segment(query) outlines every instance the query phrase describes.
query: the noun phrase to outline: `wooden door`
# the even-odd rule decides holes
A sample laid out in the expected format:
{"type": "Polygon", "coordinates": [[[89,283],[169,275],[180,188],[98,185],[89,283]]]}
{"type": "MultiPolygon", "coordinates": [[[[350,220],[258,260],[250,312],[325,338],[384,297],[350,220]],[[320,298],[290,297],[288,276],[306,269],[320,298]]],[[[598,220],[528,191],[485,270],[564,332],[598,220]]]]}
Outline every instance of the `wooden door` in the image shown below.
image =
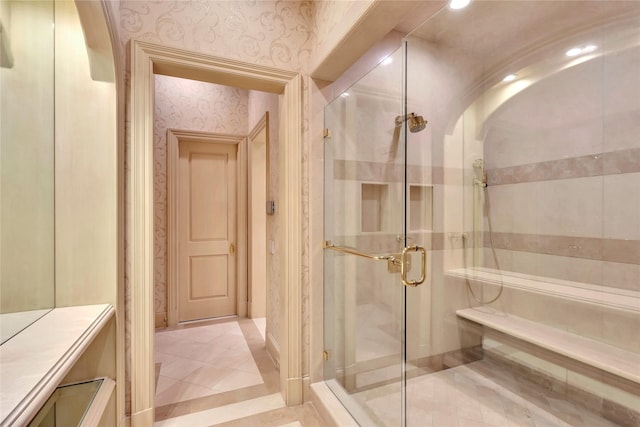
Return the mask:
{"type": "Polygon", "coordinates": [[[237,300],[236,281],[236,259],[235,255],[237,216],[237,145],[181,141],[179,145],[178,180],[178,321],[185,321],[231,315],[236,314],[237,300]]]}

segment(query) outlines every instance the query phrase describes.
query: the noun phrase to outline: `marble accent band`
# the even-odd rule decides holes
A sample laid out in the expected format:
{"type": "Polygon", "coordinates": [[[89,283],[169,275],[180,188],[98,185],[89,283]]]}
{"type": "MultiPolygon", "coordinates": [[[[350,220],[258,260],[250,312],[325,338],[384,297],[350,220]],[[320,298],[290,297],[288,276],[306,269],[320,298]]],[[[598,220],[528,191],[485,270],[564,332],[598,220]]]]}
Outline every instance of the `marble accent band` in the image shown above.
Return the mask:
{"type": "MultiPolygon", "coordinates": [[[[388,163],[335,159],[333,166],[335,180],[352,180],[374,182],[402,182],[404,179],[404,165],[401,163],[388,163]]],[[[445,183],[445,173],[449,181],[454,177],[460,177],[455,183],[462,183],[462,169],[446,168],[440,166],[422,165],[407,165],[407,180],[411,183],[420,183],[427,182],[434,185],[441,185],[445,183]]],[[[447,182],[452,185],[455,182],[447,182]]]]}
{"type": "Polygon", "coordinates": [[[552,180],[611,175],[640,172],[640,148],[629,149],[548,161],[487,170],[488,186],[552,180]]]}
{"type": "MultiPolygon", "coordinates": [[[[545,254],[559,256],[629,264],[640,264],[640,240],[609,239],[603,238],[581,237],[526,234],[499,232],[493,232],[493,244],[496,249],[502,249],[545,254]]],[[[490,247],[490,239],[489,232],[485,231],[484,242],[485,247],[490,247]]]]}

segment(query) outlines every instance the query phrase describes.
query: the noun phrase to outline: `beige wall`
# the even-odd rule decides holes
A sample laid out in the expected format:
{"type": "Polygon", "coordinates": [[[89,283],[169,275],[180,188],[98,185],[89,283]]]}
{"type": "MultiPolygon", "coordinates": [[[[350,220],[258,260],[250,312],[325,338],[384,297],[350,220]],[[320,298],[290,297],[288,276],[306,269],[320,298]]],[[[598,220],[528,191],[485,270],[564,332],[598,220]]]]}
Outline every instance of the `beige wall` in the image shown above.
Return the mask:
{"type": "Polygon", "coordinates": [[[116,305],[117,279],[117,156],[116,131],[116,97],[115,82],[92,81],[82,29],[74,3],[70,1],[57,1],[56,6],[56,43],[61,47],[56,50],[56,173],[55,177],[56,199],[56,307],[103,303],[116,305]]]}
{"type": "Polygon", "coordinates": [[[4,55],[10,53],[13,58],[13,64],[4,64],[0,70],[2,96],[0,109],[2,116],[0,157],[2,174],[1,191],[1,257],[0,266],[2,287],[0,302],[0,312],[4,313],[53,307],[54,303],[54,120],[54,60],[53,5],[47,2],[32,1],[28,2],[2,2],[0,19],[4,28],[2,36],[4,55]]]}
{"type": "MultiPolygon", "coordinates": [[[[115,79],[108,35],[87,24],[83,29],[74,1],[58,1],[13,2],[11,29],[15,29],[13,47],[14,67],[9,71],[21,73],[21,84],[16,79],[5,83],[3,67],[2,111],[10,116],[10,125],[5,127],[4,115],[2,126],[2,160],[5,161],[6,137],[20,144],[26,159],[37,159],[42,163],[35,169],[16,161],[17,170],[2,169],[4,186],[8,172],[27,188],[14,185],[24,196],[36,196],[51,205],[51,209],[3,200],[3,207],[10,207],[28,221],[38,240],[50,247],[47,255],[32,249],[30,259],[39,257],[52,264],[43,269],[37,269],[35,263],[13,260],[19,266],[31,268],[32,273],[45,274],[51,285],[49,292],[51,304],[60,307],[100,304],[118,305],[118,236],[118,156],[115,79]],[[92,68],[104,81],[92,80],[86,37],[105,49],[107,55],[103,59],[97,50],[92,57],[100,62],[92,68]],[[42,21],[52,37],[49,45],[46,36],[36,31],[40,10],[45,8],[55,13],[55,25],[52,16],[42,21]],[[50,222],[49,228],[43,231],[33,215],[50,222]],[[43,180],[51,189],[45,194],[40,191],[43,180]],[[31,105],[18,102],[16,89],[20,90],[20,97],[31,105]],[[44,138],[47,142],[47,150],[38,149],[44,138]],[[31,182],[21,178],[19,174],[29,174],[31,182]],[[37,48],[46,48],[50,53],[41,52],[37,48]],[[49,55],[47,63],[41,62],[49,55]]],[[[85,380],[96,374],[119,380],[120,350],[116,344],[116,328],[123,324],[114,317],[63,381],[70,380],[71,376],[85,380]]],[[[98,5],[98,11],[85,9],[84,18],[105,29],[104,18],[98,5]]],[[[35,276],[18,286],[19,293],[30,299],[38,293],[29,286],[36,283],[35,276]]],[[[113,394],[108,412],[111,420],[116,418],[116,403],[120,407],[120,390],[113,394]]],[[[7,2],[2,2],[3,26],[9,24],[5,14],[7,2]]],[[[13,298],[3,293],[2,302],[13,298]]]]}
{"type": "Polygon", "coordinates": [[[280,286],[278,224],[279,180],[279,159],[278,155],[279,125],[280,116],[279,112],[280,96],[258,91],[249,91],[249,108],[248,121],[250,131],[256,125],[265,113],[269,111],[269,147],[268,158],[269,170],[268,174],[269,178],[267,200],[272,200],[276,202],[276,214],[267,216],[267,276],[269,280],[267,284],[267,320],[266,333],[271,335],[276,344],[279,343],[280,313],[280,286]],[[270,253],[271,240],[274,244],[274,254],[270,253]]]}
{"type": "Polygon", "coordinates": [[[47,37],[30,32],[42,18],[48,30],[52,28],[53,6],[46,2],[14,2],[10,12],[11,43],[14,57],[14,68],[3,68],[3,103],[8,102],[3,108],[3,142],[3,161],[9,160],[11,153],[4,152],[8,140],[19,141],[22,154],[7,167],[3,163],[3,183],[20,192],[3,191],[3,197],[20,196],[14,200],[3,199],[3,208],[12,208],[3,212],[3,233],[9,230],[22,236],[37,235],[37,244],[30,249],[28,256],[23,249],[30,243],[28,237],[10,244],[11,251],[3,250],[3,283],[6,275],[21,277],[17,295],[3,290],[2,303],[19,303],[19,309],[53,307],[54,281],[55,276],[55,303],[57,307],[97,303],[116,303],[117,253],[115,85],[111,82],[98,82],[91,79],[83,33],[74,3],[69,1],[58,1],[55,8],[55,71],[52,57],[42,53],[38,48],[54,52],[53,37],[50,46],[46,44],[47,37]],[[30,287],[48,282],[47,290],[37,291],[30,287]],[[33,91],[33,94],[21,92],[19,103],[15,89],[33,91]],[[27,259],[40,260],[44,265],[40,268],[27,259]],[[55,217],[53,212],[54,181],[55,185],[55,217]],[[20,29],[30,29],[29,34],[21,34],[20,29]],[[38,233],[25,232],[23,226],[38,233]],[[19,213],[19,222],[11,217],[19,213]],[[41,143],[48,139],[48,148],[41,143]],[[55,135],[53,108],[55,108],[55,135]],[[55,274],[53,253],[55,247],[55,274]]]}

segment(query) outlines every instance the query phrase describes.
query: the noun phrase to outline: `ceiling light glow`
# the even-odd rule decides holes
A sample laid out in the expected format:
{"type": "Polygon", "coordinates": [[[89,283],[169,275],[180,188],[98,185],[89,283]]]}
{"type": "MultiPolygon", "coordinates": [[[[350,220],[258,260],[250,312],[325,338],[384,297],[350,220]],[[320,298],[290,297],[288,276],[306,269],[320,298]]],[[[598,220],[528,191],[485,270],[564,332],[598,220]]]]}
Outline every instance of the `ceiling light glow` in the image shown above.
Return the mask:
{"type": "Polygon", "coordinates": [[[515,74],[510,74],[506,76],[503,79],[504,82],[510,82],[516,80],[518,76],[515,74]]]}
{"type": "Polygon", "coordinates": [[[579,55],[582,53],[582,49],[580,48],[571,48],[566,52],[566,56],[570,57],[574,57],[579,55]]]}
{"type": "Polygon", "coordinates": [[[597,49],[597,45],[585,45],[587,46],[579,47],[575,47],[568,50],[565,54],[565,55],[569,57],[573,57],[584,54],[593,52],[597,49]]]}
{"type": "Polygon", "coordinates": [[[349,96],[351,95],[347,92],[345,92],[340,95],[340,96],[344,98],[348,97],[349,96]]]}
{"type": "Polygon", "coordinates": [[[382,59],[380,63],[383,65],[388,65],[392,63],[393,61],[394,60],[390,57],[385,57],[387,58],[382,59]]]}
{"type": "Polygon", "coordinates": [[[466,7],[470,4],[471,0],[451,0],[449,3],[449,8],[452,9],[457,10],[462,9],[466,7]]]}

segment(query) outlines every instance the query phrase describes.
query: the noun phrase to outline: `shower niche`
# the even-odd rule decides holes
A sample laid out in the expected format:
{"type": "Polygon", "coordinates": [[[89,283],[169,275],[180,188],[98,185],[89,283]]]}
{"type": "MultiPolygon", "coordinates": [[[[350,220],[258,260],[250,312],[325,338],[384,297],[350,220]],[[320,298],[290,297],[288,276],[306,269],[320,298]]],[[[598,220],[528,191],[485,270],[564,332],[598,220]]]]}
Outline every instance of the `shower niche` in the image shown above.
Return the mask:
{"type": "MultiPolygon", "coordinates": [[[[385,183],[360,183],[360,229],[362,233],[390,232],[390,220],[389,215],[392,202],[390,193],[396,189],[390,189],[390,185],[385,183]]],[[[433,185],[411,184],[408,188],[407,200],[408,218],[408,231],[415,232],[431,231],[433,227],[433,185]]],[[[401,189],[397,190],[401,193],[401,189]]]]}
{"type": "Polygon", "coordinates": [[[361,232],[383,232],[389,230],[389,219],[387,214],[389,211],[389,184],[367,183],[361,183],[361,192],[360,202],[361,212],[360,216],[361,220],[361,232]]]}
{"type": "Polygon", "coordinates": [[[415,185],[409,185],[408,198],[408,221],[409,231],[431,231],[433,228],[433,187],[426,185],[415,185]]]}

